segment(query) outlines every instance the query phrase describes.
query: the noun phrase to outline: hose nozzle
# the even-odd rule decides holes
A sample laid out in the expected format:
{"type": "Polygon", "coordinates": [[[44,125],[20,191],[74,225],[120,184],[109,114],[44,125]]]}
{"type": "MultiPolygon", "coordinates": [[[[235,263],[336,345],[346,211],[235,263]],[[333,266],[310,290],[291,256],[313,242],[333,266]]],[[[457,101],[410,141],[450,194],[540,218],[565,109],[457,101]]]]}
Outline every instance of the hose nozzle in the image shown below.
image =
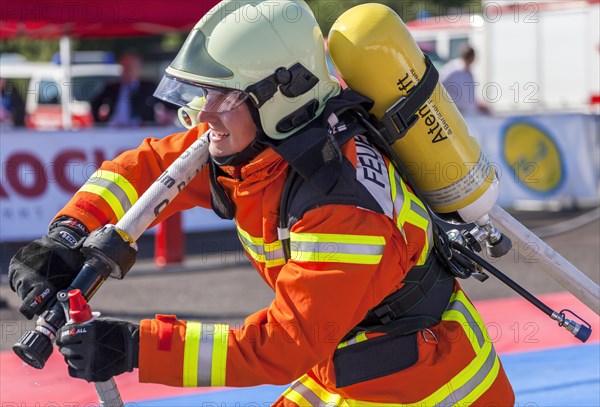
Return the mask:
{"type": "Polygon", "coordinates": [[[592,332],[591,325],[580,317],[568,309],[564,309],[559,312],[552,312],[551,318],[557,321],[559,326],[562,326],[582,342],[586,342],[589,338],[592,332]],[[573,320],[566,318],[565,313],[566,311],[579,319],[583,323],[579,323],[573,320]]]}

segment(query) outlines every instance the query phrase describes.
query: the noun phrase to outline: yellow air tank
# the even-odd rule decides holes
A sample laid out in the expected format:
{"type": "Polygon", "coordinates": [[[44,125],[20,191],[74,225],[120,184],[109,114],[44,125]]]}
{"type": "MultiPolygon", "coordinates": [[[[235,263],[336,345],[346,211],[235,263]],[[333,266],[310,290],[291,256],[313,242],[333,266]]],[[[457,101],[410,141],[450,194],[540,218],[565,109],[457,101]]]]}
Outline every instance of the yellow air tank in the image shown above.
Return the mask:
{"type": "MultiPolygon", "coordinates": [[[[430,97],[416,112],[418,119],[402,138],[394,142],[392,146],[406,167],[412,179],[434,212],[447,219],[484,224],[488,218],[487,214],[494,205],[498,195],[498,182],[494,168],[476,140],[470,133],[465,121],[442,85],[438,83],[430,97]]],[[[421,80],[426,68],[424,56],[399,16],[387,6],[372,3],[356,6],[343,13],[334,23],[328,37],[329,51],[334,64],[349,88],[375,101],[371,113],[380,121],[388,109],[401,98],[407,96],[414,86],[421,80]]]]}

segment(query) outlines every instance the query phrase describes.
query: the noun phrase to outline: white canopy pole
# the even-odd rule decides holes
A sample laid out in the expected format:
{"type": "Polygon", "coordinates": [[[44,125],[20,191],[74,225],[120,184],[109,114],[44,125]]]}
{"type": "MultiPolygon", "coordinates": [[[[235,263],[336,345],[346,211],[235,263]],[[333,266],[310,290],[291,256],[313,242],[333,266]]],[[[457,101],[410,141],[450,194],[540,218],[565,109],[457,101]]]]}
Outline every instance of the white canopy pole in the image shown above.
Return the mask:
{"type": "Polygon", "coordinates": [[[71,76],[71,38],[66,35],[61,37],[59,45],[60,47],[60,57],[62,72],[62,81],[60,86],[61,92],[61,104],[63,129],[68,130],[72,130],[72,120],[71,103],[73,96],[72,88],[73,86],[71,76]]]}

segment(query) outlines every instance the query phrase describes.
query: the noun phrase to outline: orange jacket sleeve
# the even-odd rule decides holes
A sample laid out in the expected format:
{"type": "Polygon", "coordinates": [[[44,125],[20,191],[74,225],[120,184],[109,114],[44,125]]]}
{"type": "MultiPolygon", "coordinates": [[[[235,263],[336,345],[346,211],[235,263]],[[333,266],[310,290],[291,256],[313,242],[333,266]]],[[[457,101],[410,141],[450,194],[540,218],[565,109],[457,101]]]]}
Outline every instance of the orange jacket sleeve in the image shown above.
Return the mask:
{"type": "Polygon", "coordinates": [[[178,326],[186,325],[186,329],[158,329],[166,323],[155,320],[143,320],[140,338],[140,381],[182,386],[250,386],[269,383],[274,384],[289,383],[332,355],[343,336],[362,320],[367,312],[398,287],[406,272],[418,257],[417,253],[410,253],[399,230],[389,218],[377,213],[349,206],[328,205],[309,211],[291,230],[292,259],[281,268],[275,284],[275,299],[268,308],[249,316],[241,329],[233,329],[224,325],[206,324],[178,321],[169,323],[178,326]],[[167,364],[181,369],[181,373],[161,368],[167,364]]]}
{"type": "MultiPolygon", "coordinates": [[[[115,224],[156,179],[208,128],[205,124],[185,132],[173,134],[161,139],[147,138],[135,149],[127,151],[110,161],[105,161],[56,216],[68,216],[79,220],[90,230],[94,230],[105,224],[115,224]]],[[[208,179],[208,167],[205,167],[175,199],[161,212],[152,226],[176,212],[196,206],[210,207],[210,193],[208,179]]]]}

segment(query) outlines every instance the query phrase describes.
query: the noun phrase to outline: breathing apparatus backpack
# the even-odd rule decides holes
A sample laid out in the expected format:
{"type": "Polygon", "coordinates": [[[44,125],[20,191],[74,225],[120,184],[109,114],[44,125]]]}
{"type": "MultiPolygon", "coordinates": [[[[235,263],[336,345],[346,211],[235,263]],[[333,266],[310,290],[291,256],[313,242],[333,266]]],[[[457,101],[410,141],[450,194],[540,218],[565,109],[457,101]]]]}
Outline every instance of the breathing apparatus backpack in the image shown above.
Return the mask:
{"type": "Polygon", "coordinates": [[[440,297],[444,298],[444,278],[448,273],[461,278],[473,277],[481,281],[488,279],[487,270],[585,343],[591,332],[591,325],[569,310],[555,312],[474,252],[481,252],[483,242],[490,257],[501,257],[511,249],[512,242],[493,226],[488,214],[495,205],[499,191],[499,180],[494,168],[439,80],[439,76],[428,57],[422,53],[399,16],[387,6],[373,3],[356,6],[343,13],[333,24],[328,37],[328,49],[334,64],[349,88],[372,100],[373,105],[367,109],[370,116],[355,108],[355,115],[373,141],[390,159],[405,181],[428,210],[433,225],[434,267],[425,270],[422,280],[415,286],[411,274],[419,269],[411,269],[404,280],[405,285],[368,313],[366,317],[349,335],[365,329],[394,333],[413,332],[427,325],[423,318],[429,311],[442,312],[440,297]],[[465,224],[474,223],[475,227],[471,230],[445,232],[441,227],[442,219],[448,222],[465,224]],[[411,291],[417,291],[416,287],[428,285],[429,295],[411,297],[411,291]],[[582,324],[565,318],[565,311],[582,320],[582,324]],[[427,304],[425,313],[421,313],[418,304],[427,304]],[[413,310],[403,314],[407,307],[413,310]],[[436,282],[427,285],[427,280],[436,282]]]}

